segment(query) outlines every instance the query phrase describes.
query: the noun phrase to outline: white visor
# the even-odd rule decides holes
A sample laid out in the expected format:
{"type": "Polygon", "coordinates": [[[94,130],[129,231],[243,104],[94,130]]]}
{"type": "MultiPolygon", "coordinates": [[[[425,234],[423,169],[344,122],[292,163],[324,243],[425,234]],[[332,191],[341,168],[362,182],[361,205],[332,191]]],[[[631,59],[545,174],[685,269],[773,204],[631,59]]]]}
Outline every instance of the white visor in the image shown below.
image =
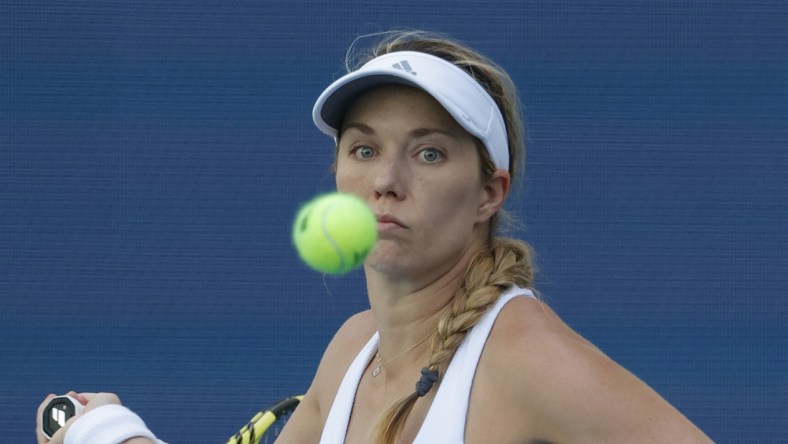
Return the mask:
{"type": "Polygon", "coordinates": [[[365,92],[375,87],[387,84],[402,84],[414,86],[427,92],[443,106],[463,128],[476,137],[483,143],[497,168],[508,170],[509,164],[508,140],[504,120],[496,103],[478,82],[460,68],[445,60],[425,53],[403,51],[385,54],[370,61],[357,70],[342,77],[330,85],[318,98],[313,109],[313,119],[317,127],[326,134],[336,137],[345,112],[350,104],[365,92]]]}

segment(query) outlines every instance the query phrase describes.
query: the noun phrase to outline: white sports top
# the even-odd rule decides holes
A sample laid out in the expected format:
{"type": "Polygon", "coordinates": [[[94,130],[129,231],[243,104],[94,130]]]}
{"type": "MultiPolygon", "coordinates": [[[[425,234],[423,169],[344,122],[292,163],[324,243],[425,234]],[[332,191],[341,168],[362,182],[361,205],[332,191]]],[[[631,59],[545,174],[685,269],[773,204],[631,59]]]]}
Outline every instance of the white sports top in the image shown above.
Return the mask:
{"type": "MultiPolygon", "coordinates": [[[[424,421],[415,439],[413,444],[428,444],[443,443],[460,444],[464,443],[464,433],[471,388],[477,366],[483,349],[496,318],[505,304],[515,297],[520,296],[534,297],[532,290],[514,287],[502,293],[495,304],[470,331],[458,348],[441,381],[437,392],[424,421]]],[[[364,371],[376,353],[380,335],[376,332],[359,353],[347,371],[337,393],[322,433],[320,444],[343,444],[344,442],[356,391],[364,371]]]]}

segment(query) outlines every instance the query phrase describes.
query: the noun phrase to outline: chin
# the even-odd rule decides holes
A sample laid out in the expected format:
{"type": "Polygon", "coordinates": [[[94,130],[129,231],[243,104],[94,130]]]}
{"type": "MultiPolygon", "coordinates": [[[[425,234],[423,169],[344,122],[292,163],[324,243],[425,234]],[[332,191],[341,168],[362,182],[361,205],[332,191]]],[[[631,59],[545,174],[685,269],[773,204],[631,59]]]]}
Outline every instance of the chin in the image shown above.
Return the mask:
{"type": "Polygon", "coordinates": [[[369,254],[364,263],[365,268],[391,277],[397,277],[407,275],[411,269],[415,266],[412,261],[412,256],[396,250],[387,248],[378,244],[374,250],[369,254]]]}

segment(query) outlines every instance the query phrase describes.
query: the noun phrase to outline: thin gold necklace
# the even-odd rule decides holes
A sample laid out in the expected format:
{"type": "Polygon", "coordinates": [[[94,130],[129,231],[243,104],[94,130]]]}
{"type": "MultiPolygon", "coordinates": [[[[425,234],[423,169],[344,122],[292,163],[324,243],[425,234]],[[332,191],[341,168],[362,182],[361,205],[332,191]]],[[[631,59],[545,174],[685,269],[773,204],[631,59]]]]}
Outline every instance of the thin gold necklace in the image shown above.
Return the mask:
{"type": "Polygon", "coordinates": [[[378,351],[375,356],[377,363],[370,374],[374,377],[377,377],[380,373],[382,367],[396,359],[406,353],[412,350],[424,342],[430,337],[437,331],[437,327],[428,334],[428,335],[410,347],[403,351],[399,353],[395,356],[384,362],[382,360],[378,351]]]}

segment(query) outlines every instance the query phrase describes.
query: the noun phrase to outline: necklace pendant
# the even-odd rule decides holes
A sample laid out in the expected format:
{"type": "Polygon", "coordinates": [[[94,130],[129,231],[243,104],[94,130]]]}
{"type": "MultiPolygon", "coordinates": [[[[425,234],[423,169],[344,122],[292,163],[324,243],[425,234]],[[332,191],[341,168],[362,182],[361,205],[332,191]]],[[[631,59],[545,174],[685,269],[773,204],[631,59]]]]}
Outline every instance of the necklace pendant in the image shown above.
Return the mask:
{"type": "Polygon", "coordinates": [[[381,370],[380,365],[378,365],[374,367],[371,374],[372,374],[373,377],[377,377],[380,373],[381,370]]]}

